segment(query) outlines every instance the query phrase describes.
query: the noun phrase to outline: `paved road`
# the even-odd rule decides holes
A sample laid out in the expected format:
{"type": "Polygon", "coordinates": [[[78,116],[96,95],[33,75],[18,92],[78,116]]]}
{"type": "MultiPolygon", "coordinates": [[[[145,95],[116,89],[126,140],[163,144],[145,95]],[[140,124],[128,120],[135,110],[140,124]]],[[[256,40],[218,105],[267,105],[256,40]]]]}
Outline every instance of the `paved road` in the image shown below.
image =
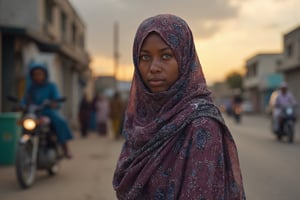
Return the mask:
{"type": "MultiPolygon", "coordinates": [[[[75,154],[75,158],[70,161],[64,161],[62,164],[62,171],[57,177],[49,177],[42,173],[38,173],[38,179],[35,184],[31,189],[24,191],[20,190],[16,182],[13,167],[0,167],[0,200],[107,200],[112,200],[116,199],[111,185],[112,176],[121,147],[122,141],[114,141],[109,138],[101,138],[96,135],[93,135],[85,140],[77,139],[72,143],[72,148],[75,154]]],[[[269,130],[269,120],[263,117],[245,116],[241,124],[237,125],[229,118],[225,119],[234,137],[238,147],[246,194],[248,200],[300,200],[300,126],[298,125],[294,144],[289,144],[285,142],[277,142],[269,130]]]]}
{"type": "Polygon", "coordinates": [[[13,167],[0,167],[0,200],[83,200],[111,200],[116,199],[112,187],[112,178],[117,159],[120,152],[122,141],[114,141],[108,138],[101,138],[94,134],[90,137],[86,139],[76,139],[72,144],[72,149],[75,155],[74,159],[67,161],[63,161],[60,174],[54,177],[48,177],[45,172],[40,172],[36,182],[31,189],[24,191],[21,190],[16,182],[14,171],[13,167]]]}
{"type": "Polygon", "coordinates": [[[271,133],[269,120],[265,117],[245,116],[241,124],[237,125],[230,119],[225,119],[232,132],[237,144],[243,176],[247,199],[252,200],[296,200],[300,199],[300,127],[299,123],[297,124],[295,140],[295,144],[290,144],[286,142],[278,142],[271,133]]]}

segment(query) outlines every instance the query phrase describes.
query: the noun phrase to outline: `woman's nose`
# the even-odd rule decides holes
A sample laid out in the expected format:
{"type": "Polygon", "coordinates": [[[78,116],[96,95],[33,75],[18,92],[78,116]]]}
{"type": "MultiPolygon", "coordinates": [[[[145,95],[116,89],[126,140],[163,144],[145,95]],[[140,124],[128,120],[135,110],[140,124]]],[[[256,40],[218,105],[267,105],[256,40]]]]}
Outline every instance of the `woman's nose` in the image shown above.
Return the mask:
{"type": "Polygon", "coordinates": [[[153,59],[153,60],[150,66],[150,72],[153,73],[161,72],[162,68],[160,61],[156,59],[153,59]]]}

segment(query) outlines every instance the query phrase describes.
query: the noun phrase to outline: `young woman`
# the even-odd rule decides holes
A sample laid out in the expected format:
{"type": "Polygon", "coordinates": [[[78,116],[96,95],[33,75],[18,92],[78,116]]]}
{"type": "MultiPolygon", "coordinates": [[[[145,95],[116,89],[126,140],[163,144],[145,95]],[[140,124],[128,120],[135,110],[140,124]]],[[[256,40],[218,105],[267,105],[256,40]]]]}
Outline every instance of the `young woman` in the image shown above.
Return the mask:
{"type": "Polygon", "coordinates": [[[206,83],[195,48],[192,34],[190,28],[184,20],[174,15],[159,15],[146,19],[139,27],[135,37],[133,49],[133,57],[135,69],[129,100],[125,116],[123,131],[126,140],[121,153],[114,176],[113,185],[119,199],[179,199],[183,200],[206,199],[238,200],[245,199],[236,146],[230,133],[223,120],[219,111],[212,101],[210,92],[207,88],[206,83]]]}

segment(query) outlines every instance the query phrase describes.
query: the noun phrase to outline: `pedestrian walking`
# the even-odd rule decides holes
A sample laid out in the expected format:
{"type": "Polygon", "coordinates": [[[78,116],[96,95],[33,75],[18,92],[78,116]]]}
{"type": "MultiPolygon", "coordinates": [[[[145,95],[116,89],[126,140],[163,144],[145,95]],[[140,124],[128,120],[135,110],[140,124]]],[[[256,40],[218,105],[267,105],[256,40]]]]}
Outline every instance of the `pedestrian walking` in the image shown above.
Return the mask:
{"type": "Polygon", "coordinates": [[[96,98],[95,104],[96,112],[96,118],[97,128],[99,135],[103,136],[107,135],[108,131],[109,110],[109,103],[107,99],[101,94],[98,94],[96,98]]]}
{"type": "Polygon", "coordinates": [[[86,94],[84,94],[81,100],[79,107],[79,119],[81,134],[82,137],[85,138],[87,136],[90,124],[91,117],[92,105],[88,98],[86,94]]]}
{"type": "Polygon", "coordinates": [[[210,92],[207,87],[204,75],[195,48],[191,31],[185,20],[173,15],[158,15],[147,19],[140,24],[135,37],[133,47],[133,59],[135,68],[128,105],[126,110],[123,133],[126,139],[116,167],[113,183],[118,199],[175,199],[185,200],[206,199],[240,200],[245,199],[236,145],[217,107],[213,104],[210,92]]]}
{"type": "Polygon", "coordinates": [[[116,140],[120,135],[122,119],[124,114],[124,108],[122,100],[120,97],[120,94],[117,92],[116,92],[110,102],[110,117],[112,125],[113,134],[114,134],[113,136],[116,140]]]}

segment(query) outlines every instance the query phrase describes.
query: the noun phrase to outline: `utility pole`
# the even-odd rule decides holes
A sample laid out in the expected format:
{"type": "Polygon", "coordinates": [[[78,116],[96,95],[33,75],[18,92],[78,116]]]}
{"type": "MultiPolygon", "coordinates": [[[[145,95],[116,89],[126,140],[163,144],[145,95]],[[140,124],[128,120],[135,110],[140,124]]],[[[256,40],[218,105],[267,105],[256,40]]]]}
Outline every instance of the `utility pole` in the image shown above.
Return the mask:
{"type": "Polygon", "coordinates": [[[115,91],[117,91],[117,77],[119,61],[119,24],[116,20],[116,22],[114,22],[113,33],[114,38],[113,39],[113,43],[114,47],[113,51],[114,59],[114,70],[115,86],[115,91]]]}

